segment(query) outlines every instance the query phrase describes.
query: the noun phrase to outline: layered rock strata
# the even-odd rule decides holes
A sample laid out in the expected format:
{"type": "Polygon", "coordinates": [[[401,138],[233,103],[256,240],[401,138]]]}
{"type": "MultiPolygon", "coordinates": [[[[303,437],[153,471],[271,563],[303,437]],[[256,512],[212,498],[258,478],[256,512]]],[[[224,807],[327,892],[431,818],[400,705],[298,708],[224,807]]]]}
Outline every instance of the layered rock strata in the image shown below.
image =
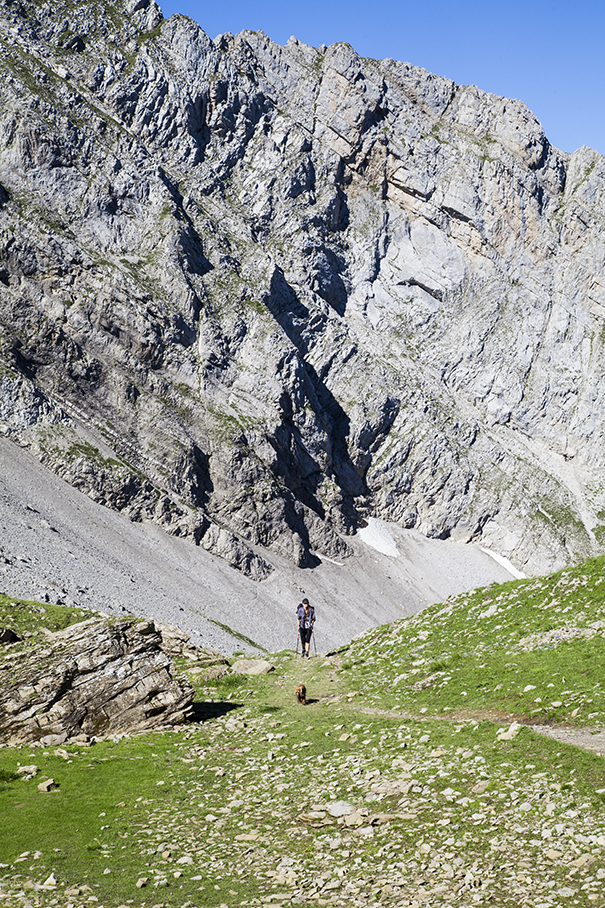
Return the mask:
{"type": "Polygon", "coordinates": [[[22,644],[5,647],[0,668],[0,738],[4,743],[19,744],[36,742],[57,743],[84,735],[88,737],[137,732],[165,725],[179,724],[191,715],[194,691],[189,681],[172,677],[170,657],[162,650],[162,636],[151,622],[128,620],[111,620],[97,616],[54,633],[47,632],[46,641],[30,646],[22,644]]]}

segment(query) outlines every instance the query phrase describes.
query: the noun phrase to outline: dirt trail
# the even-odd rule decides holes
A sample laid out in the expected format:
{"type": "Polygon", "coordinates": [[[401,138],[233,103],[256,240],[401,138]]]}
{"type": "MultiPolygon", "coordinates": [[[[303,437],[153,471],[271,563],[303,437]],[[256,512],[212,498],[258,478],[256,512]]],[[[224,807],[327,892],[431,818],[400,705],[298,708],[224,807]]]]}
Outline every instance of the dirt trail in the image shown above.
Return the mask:
{"type": "MultiPolygon", "coordinates": [[[[537,725],[520,719],[519,723],[528,727],[540,735],[593,752],[599,755],[605,756],[605,729],[601,728],[537,725]]],[[[515,720],[513,716],[505,716],[484,711],[477,713],[451,714],[447,716],[424,716],[396,710],[385,710],[373,707],[358,706],[359,712],[366,714],[377,714],[409,720],[444,721],[456,722],[481,721],[487,719],[503,726],[509,725],[515,720]]]]}
{"type": "Polygon", "coordinates": [[[532,725],[533,730],[542,735],[549,737],[566,744],[570,744],[595,753],[599,755],[605,756],[605,730],[586,727],[575,728],[567,727],[557,727],[538,725],[532,725]]]}

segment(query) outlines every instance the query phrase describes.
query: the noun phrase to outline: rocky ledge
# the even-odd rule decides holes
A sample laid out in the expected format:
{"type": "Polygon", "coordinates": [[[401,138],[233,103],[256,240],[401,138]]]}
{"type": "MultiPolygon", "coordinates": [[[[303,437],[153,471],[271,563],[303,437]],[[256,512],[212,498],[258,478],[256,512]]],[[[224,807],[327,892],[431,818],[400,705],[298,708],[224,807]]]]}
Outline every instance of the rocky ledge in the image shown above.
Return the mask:
{"type": "Polygon", "coordinates": [[[147,730],[169,724],[180,724],[191,714],[194,690],[188,680],[173,678],[171,658],[162,648],[162,634],[152,622],[133,619],[115,620],[100,616],[95,617],[54,633],[48,632],[41,643],[17,643],[5,651],[0,670],[0,740],[11,745],[39,742],[46,745],[59,744],[70,739],[147,730]]]}

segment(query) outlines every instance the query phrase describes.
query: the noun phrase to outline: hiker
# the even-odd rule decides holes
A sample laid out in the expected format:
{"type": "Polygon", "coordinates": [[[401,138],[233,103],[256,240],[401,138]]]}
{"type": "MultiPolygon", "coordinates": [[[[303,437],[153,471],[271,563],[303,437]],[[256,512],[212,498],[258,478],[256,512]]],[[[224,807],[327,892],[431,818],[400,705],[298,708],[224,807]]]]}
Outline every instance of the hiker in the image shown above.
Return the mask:
{"type": "Polygon", "coordinates": [[[301,656],[309,658],[310,643],[315,621],[315,609],[309,604],[309,600],[305,598],[297,609],[297,616],[299,632],[302,646],[301,656]]]}

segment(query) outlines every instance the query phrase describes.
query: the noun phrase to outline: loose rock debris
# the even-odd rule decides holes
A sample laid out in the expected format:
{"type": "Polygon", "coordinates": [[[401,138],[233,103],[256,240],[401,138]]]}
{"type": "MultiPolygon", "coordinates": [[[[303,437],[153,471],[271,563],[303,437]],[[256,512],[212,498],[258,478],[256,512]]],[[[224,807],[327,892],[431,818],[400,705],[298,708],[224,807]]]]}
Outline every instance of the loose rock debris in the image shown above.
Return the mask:
{"type": "MultiPolygon", "coordinates": [[[[315,713],[305,742],[290,718],[277,719],[243,710],[174,737],[174,760],[155,797],[142,799],[132,818],[128,846],[138,857],[131,879],[133,893],[150,893],[145,904],[250,907],[261,905],[393,906],[429,906],[522,905],[537,908],[601,905],[605,894],[605,817],[595,801],[579,800],[573,779],[563,786],[556,765],[525,764],[506,755],[529,730],[522,728],[512,742],[481,734],[473,722],[452,730],[449,739],[427,723],[363,716],[354,724],[349,714],[335,712],[336,720],[315,713]],[[195,901],[178,896],[184,882],[197,893],[195,901]]],[[[92,905],[90,887],[62,880],[49,855],[25,856],[2,868],[1,906],[47,906],[49,890],[56,908],[92,905]]],[[[122,842],[107,835],[102,844],[108,872],[116,873],[122,842]]],[[[108,818],[99,819],[103,830],[111,828],[108,818]]]]}

